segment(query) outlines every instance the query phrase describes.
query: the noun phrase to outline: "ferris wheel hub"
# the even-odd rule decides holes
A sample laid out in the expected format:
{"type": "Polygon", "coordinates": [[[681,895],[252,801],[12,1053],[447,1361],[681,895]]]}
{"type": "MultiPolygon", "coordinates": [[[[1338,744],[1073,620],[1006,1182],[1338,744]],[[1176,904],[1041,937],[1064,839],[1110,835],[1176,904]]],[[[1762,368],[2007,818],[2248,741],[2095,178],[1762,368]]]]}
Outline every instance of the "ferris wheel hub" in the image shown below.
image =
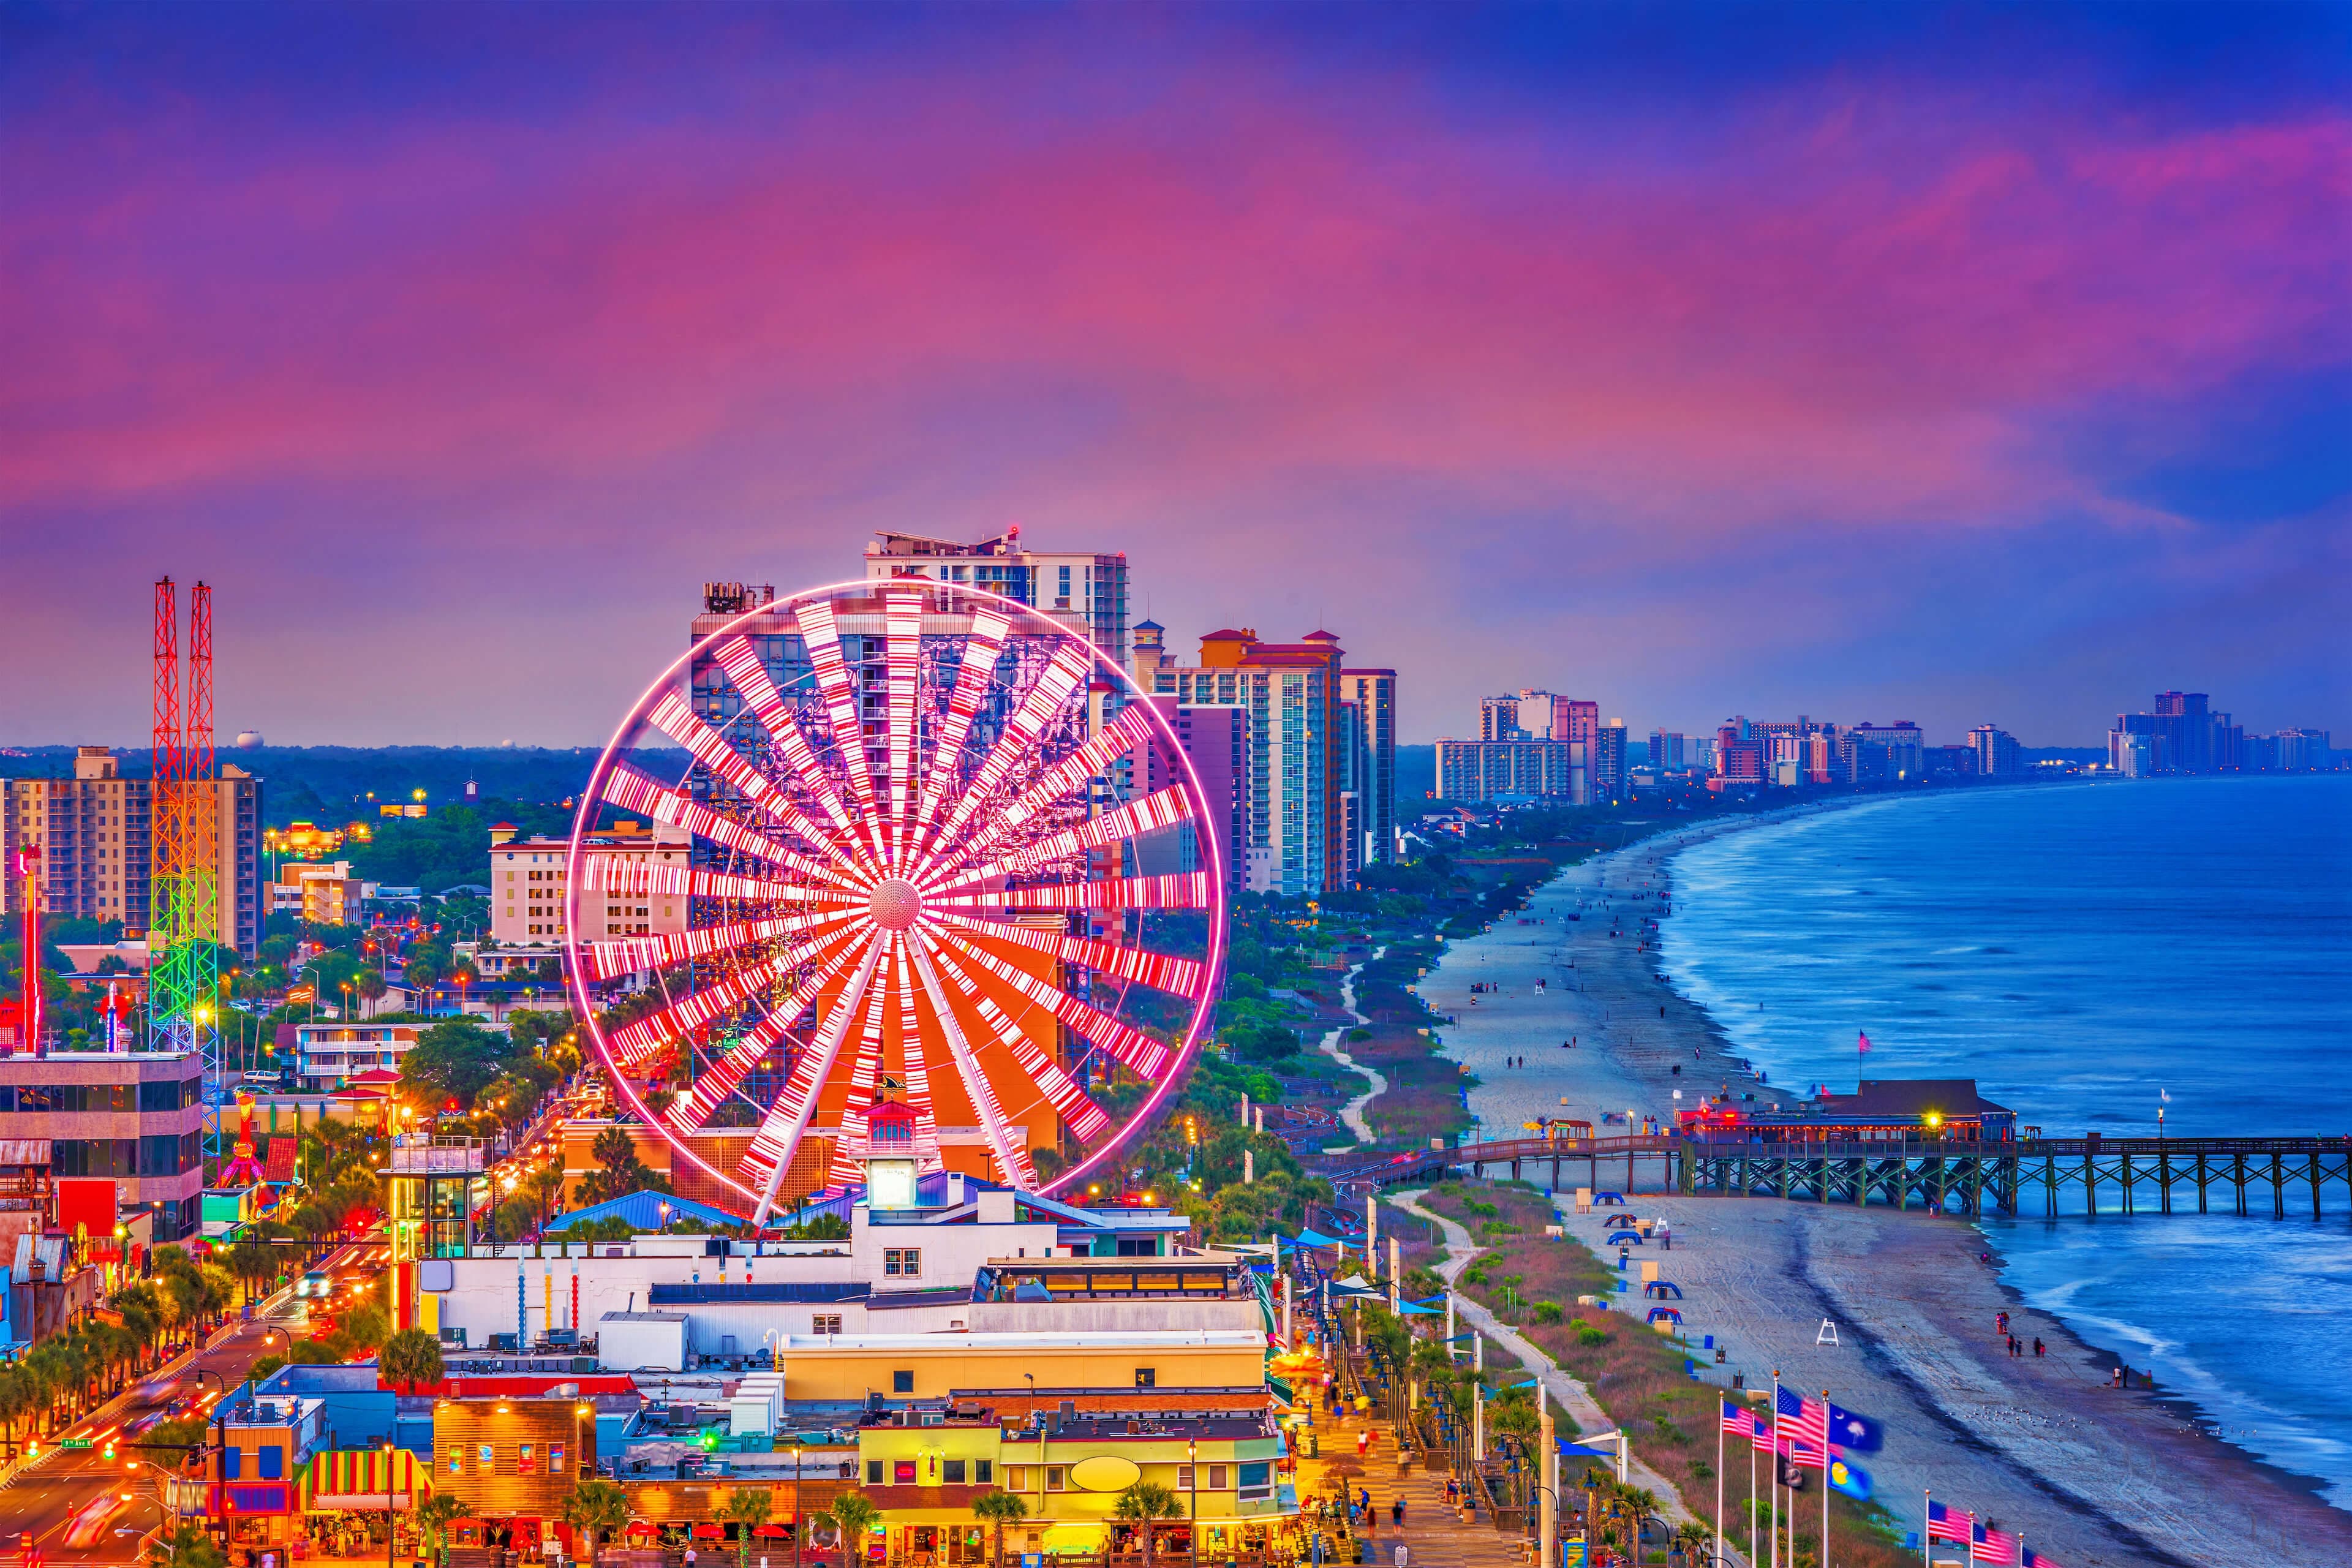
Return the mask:
{"type": "Polygon", "coordinates": [[[896,876],[884,879],[874,887],[869,902],[871,918],[877,926],[894,932],[906,931],[913,925],[920,915],[922,905],[921,894],[913,882],[896,876]]]}

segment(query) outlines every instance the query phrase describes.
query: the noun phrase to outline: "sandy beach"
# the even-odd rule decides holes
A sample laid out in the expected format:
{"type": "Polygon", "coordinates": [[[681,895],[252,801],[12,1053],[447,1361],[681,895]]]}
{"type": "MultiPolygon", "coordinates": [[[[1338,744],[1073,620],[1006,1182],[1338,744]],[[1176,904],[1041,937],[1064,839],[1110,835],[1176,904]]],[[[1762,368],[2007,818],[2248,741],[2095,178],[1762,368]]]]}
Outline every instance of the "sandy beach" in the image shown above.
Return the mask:
{"type": "MultiPolygon", "coordinates": [[[[1789,1383],[1886,1423],[1886,1450],[1855,1458],[1874,1476],[1877,1499],[1914,1527],[1923,1512],[1921,1491],[1991,1519],[2068,1568],[2111,1564],[2247,1565],[2352,1563],[2352,1517],[2321,1501],[2311,1487],[2197,1429],[2187,1411],[2158,1393],[2108,1389],[2113,1356],[2023,1305],[1980,1258],[1991,1246],[1965,1220],[1764,1198],[1642,1197],[1635,1212],[1666,1216],[1675,1236],[1667,1274],[1684,1288],[1686,1328],[1731,1347],[1728,1366],[1768,1386],[1776,1367],[1789,1383]],[[2005,1310],[2027,1353],[2011,1359],[1994,1321],[2005,1310]],[[1816,1344],[1824,1319],[1837,1324],[1838,1346],[1816,1344]]],[[[1486,934],[1456,942],[1416,987],[1434,1009],[1461,1020],[1444,1028],[1444,1051],[1479,1077],[1470,1102],[1488,1136],[1511,1136],[1534,1117],[1673,1116],[1675,1106],[1722,1089],[1778,1099],[1726,1051],[1711,1019],[1658,979],[1652,921],[1671,895],[1670,856],[1709,832],[1738,831],[1744,822],[1651,839],[1566,870],[1486,934]]]]}

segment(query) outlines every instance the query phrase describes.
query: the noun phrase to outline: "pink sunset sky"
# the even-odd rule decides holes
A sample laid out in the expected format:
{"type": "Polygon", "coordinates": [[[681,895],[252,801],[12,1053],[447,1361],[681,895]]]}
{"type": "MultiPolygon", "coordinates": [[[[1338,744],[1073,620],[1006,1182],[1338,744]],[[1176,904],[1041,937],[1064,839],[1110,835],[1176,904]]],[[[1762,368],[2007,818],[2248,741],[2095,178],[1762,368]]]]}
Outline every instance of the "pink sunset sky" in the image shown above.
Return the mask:
{"type": "Polygon", "coordinates": [[[1402,672],[1404,740],[1465,732],[1481,692],[1534,685],[1591,697],[1633,726],[1703,730],[1732,712],[1922,721],[1938,741],[1988,720],[2038,745],[2084,744],[2160,687],[2201,689],[2251,727],[2352,726],[2343,606],[2352,578],[2352,125],[2342,11],[1514,10],[574,8],[16,10],[0,22],[0,162],[11,196],[0,239],[0,511],[13,589],[0,625],[0,743],[136,742],[146,726],[147,584],[163,572],[215,587],[221,722],[285,743],[594,742],[680,641],[706,578],[802,585],[855,575],[875,529],[977,537],[1016,521],[1037,547],[1127,551],[1134,601],[1181,646],[1218,625],[1340,632],[1353,659],[1402,672]]]}

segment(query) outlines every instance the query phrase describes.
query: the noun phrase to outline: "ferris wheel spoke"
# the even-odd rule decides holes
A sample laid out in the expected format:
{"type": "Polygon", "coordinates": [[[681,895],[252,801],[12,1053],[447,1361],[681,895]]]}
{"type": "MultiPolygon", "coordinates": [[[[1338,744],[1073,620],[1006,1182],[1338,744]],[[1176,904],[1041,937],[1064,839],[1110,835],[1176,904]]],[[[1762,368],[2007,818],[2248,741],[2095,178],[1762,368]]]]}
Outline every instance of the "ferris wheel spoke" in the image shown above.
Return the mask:
{"type": "Polygon", "coordinates": [[[713,776],[732,786],[779,826],[812,846],[829,846],[835,837],[768,777],[748,763],[717,731],[695,715],[684,698],[675,690],[666,693],[648,717],[652,723],[680,742],[713,776]]]}
{"type": "Polygon", "coordinates": [[[583,944],[585,974],[592,980],[604,981],[643,971],[657,969],[757,944],[784,941],[856,918],[859,912],[853,909],[815,915],[766,918],[664,934],[594,941],[583,944]]]}
{"type": "Polygon", "coordinates": [[[975,892],[925,895],[925,909],[991,910],[1004,909],[1055,910],[1186,910],[1209,908],[1212,895],[1208,873],[1195,872],[1059,883],[975,892]]]}
{"type": "Polygon", "coordinates": [[[1206,988],[1205,966],[1192,959],[1025,927],[1012,922],[942,910],[933,917],[978,938],[1009,942],[1181,997],[1198,996],[1206,988]]]}
{"type": "Polygon", "coordinates": [[[858,966],[820,1028],[815,1041],[801,1057],[745,1152],[740,1169],[760,1184],[753,1224],[763,1224],[772,1207],[778,1185],[793,1159],[815,1109],[819,1090],[831,1078],[845,1037],[887,944],[887,932],[871,931],[858,966]]]}
{"type": "Polygon", "coordinates": [[[1109,1123],[1108,1114],[991,997],[946,950],[919,931],[916,933],[925,951],[990,1030],[996,1044],[1007,1050],[1082,1143],[1092,1142],[1109,1123]]]}
{"type": "Polygon", "coordinates": [[[793,849],[775,838],[726,817],[627,765],[619,763],[612,769],[601,791],[604,800],[621,809],[644,813],[661,822],[821,882],[849,891],[855,886],[832,865],[793,849]]]}
{"type": "Polygon", "coordinates": [[[867,847],[877,865],[889,866],[887,844],[877,836],[877,802],[864,731],[860,695],[843,658],[832,605],[821,602],[802,605],[795,614],[826,710],[835,742],[843,758],[855,816],[849,826],[867,847]]]}
{"type": "Polygon", "coordinates": [[[1091,655],[1066,644],[1058,648],[1047,667],[1030,686],[971,783],[951,808],[938,837],[943,842],[952,842],[967,822],[987,804],[1021,758],[1028,755],[1055,713],[1079,688],[1091,668],[1091,655]]]}
{"type": "Polygon", "coordinates": [[[961,889],[1003,876],[1033,873],[1050,862],[1086,849],[1102,847],[1167,829],[1192,819],[1190,800],[1181,787],[1171,785],[1091,819],[1059,830],[980,866],[940,872],[940,890],[961,889]]]}
{"type": "Polygon", "coordinates": [[[1001,811],[991,814],[961,845],[941,847],[940,858],[950,864],[960,863],[987,852],[1006,837],[1050,807],[1066,802],[1090,779],[1103,773],[1116,759],[1144,745],[1150,737],[1148,710],[1142,704],[1130,704],[1080,748],[1043,773],[1001,811]]]}
{"type": "Polygon", "coordinates": [[[925,950],[929,942],[919,941],[909,952],[940,1025],[951,1058],[982,1121],[1003,1180],[1020,1191],[1034,1191],[1041,1184],[1028,1155],[1025,1137],[1014,1139],[991,1081],[975,1058],[925,950]]]}
{"type": "Polygon", "coordinates": [[[896,974],[898,984],[898,1035],[908,1104],[916,1111],[916,1152],[921,1170],[942,1167],[936,1110],[930,1085],[928,1054],[924,1047],[915,991],[913,967],[906,957],[907,942],[903,935],[898,939],[896,974]]]}
{"type": "Polygon", "coordinates": [[[720,1055],[672,1105],[663,1119],[679,1131],[694,1131],[735,1089],[750,1071],[780,1041],[795,1020],[861,953],[860,932],[853,929],[826,939],[836,945],[808,955],[810,963],[823,962],[793,985],[783,1000],[769,1009],[749,1033],[720,1055]]]}
{"type": "Polygon", "coordinates": [[[911,867],[920,864],[941,806],[953,783],[972,723],[987,694],[1010,622],[1003,616],[984,608],[973,611],[971,630],[963,644],[957,679],[924,774],[914,813],[915,832],[906,863],[911,867]]]}
{"type": "Polygon", "coordinates": [[[893,936],[885,948],[882,963],[866,994],[858,1043],[827,1176],[827,1186],[843,1185],[857,1178],[870,1148],[870,1113],[879,1079],[885,1037],[886,1012],[894,970],[900,966],[899,942],[893,936]]]}
{"type": "Polygon", "coordinates": [[[771,678],[758,654],[746,638],[738,636],[719,644],[712,655],[762,727],[791,773],[814,802],[834,830],[826,841],[849,847],[852,859],[868,875],[879,877],[879,868],[866,852],[856,827],[856,820],[809,745],[797,719],[771,678]]]}
{"type": "Polygon", "coordinates": [[[920,668],[921,597],[915,594],[895,593],[886,595],[885,626],[887,795],[884,815],[889,850],[888,863],[893,868],[904,867],[913,833],[916,703],[920,668]]]}
{"type": "Polygon", "coordinates": [[[684,1037],[781,981],[792,966],[792,958],[779,954],[746,967],[719,982],[629,1024],[610,1035],[611,1047],[624,1068],[634,1068],[660,1049],[684,1037]]]}
{"type": "Polygon", "coordinates": [[[1056,986],[1024,970],[951,931],[942,930],[942,935],[957,951],[1030,1002],[1046,1007],[1060,1020],[1148,1081],[1156,1081],[1166,1072],[1171,1055],[1163,1043],[1077,999],[1056,986]]]}

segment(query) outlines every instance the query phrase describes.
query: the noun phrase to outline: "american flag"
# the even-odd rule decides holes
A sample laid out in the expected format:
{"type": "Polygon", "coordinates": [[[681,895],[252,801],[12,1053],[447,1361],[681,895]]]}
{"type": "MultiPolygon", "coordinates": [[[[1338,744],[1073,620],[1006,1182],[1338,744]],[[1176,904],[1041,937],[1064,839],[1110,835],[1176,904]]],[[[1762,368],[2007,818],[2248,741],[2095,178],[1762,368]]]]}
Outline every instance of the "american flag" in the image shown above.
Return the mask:
{"type": "Polygon", "coordinates": [[[1929,1504],[1927,1535],[1928,1540],[1942,1540],[1958,1545],[1973,1546],[1973,1514],[1951,1510],[1942,1504],[1931,1500],[1929,1504]]]}
{"type": "Polygon", "coordinates": [[[1817,1449],[1826,1448],[1829,1442],[1827,1405],[1822,1401],[1803,1398],[1786,1387],[1776,1390],[1776,1406],[1780,1418],[1780,1434],[1784,1440],[1808,1442],[1817,1449]]]}
{"type": "Polygon", "coordinates": [[[1795,1440],[1786,1446],[1792,1463],[1801,1468],[1824,1468],[1824,1459],[1821,1447],[1805,1440],[1795,1440]]]}
{"type": "Polygon", "coordinates": [[[1750,1417],[1752,1429],[1751,1447],[1756,1452],[1767,1455],[1776,1454],[1778,1446],[1775,1422],[1762,1414],[1755,1412],[1750,1417]]]}
{"type": "Polygon", "coordinates": [[[1975,1526],[1970,1550],[1971,1562],[2000,1565],[2004,1568],[2014,1568],[2018,1561],[2018,1542],[2016,1537],[1986,1525],[1975,1526]]]}
{"type": "Polygon", "coordinates": [[[2023,1561],[2022,1568],[2063,1568],[2062,1564],[2042,1553],[2028,1549],[2022,1553],[2023,1561]]]}
{"type": "Polygon", "coordinates": [[[1755,1426],[1752,1417],[1745,1407],[1725,1402],[1720,1405],[1719,1426],[1722,1433],[1734,1436],[1754,1437],[1755,1426]]]}

